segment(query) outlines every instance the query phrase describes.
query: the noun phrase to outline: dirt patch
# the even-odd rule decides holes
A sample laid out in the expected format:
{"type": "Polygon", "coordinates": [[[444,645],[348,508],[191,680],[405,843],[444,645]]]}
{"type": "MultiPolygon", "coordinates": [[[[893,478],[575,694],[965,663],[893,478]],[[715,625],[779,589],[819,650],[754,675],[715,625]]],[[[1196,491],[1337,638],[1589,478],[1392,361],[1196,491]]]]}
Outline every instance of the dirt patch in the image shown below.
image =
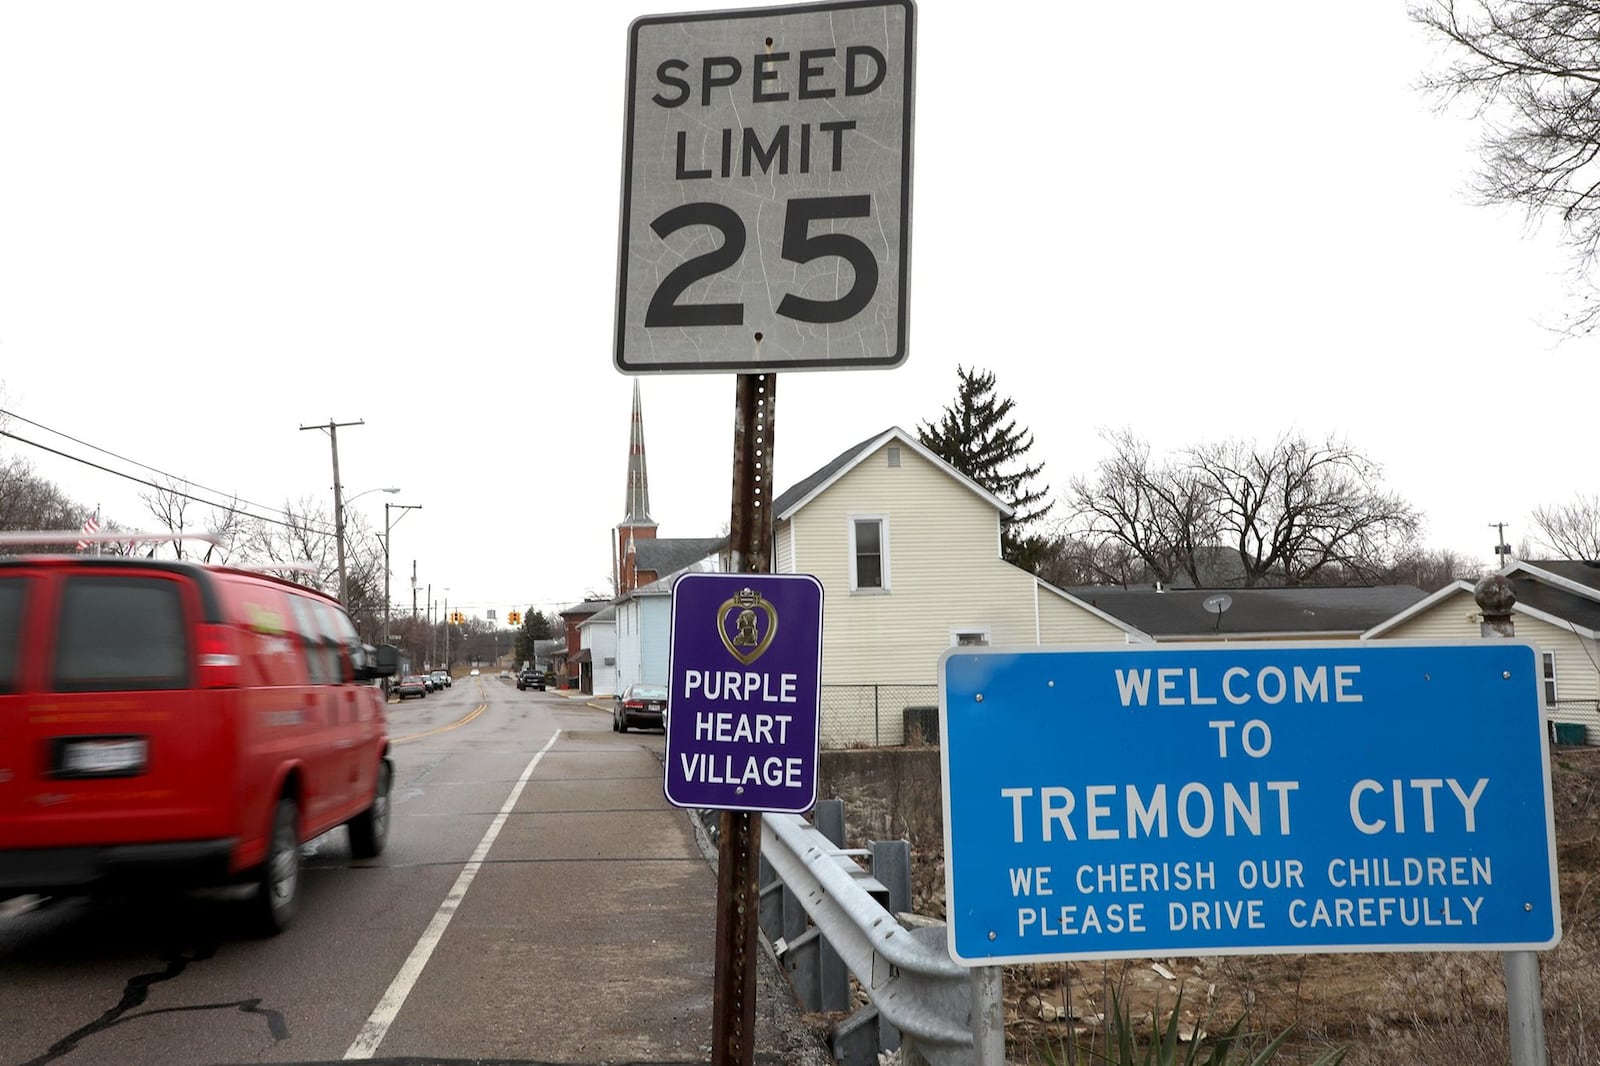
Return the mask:
{"type": "MultiPolygon", "coordinates": [[[[1293,1026],[1294,1038],[1277,1061],[1281,1066],[1309,1060],[1319,1048],[1346,1045],[1348,1066],[1406,1063],[1429,1066],[1509,1060],[1503,958],[1498,954],[1455,952],[1171,958],[1006,967],[1007,1056],[1017,1063],[1089,1062],[1068,1049],[1071,1040],[1103,1046],[1103,1023],[1115,995],[1135,1020],[1166,1016],[1182,995],[1181,1031],[1223,1029],[1239,1020],[1245,1032],[1271,1035],[1293,1026]]],[[[1563,927],[1563,943],[1540,956],[1550,1066],[1589,1066],[1600,1061],[1600,748],[1559,747],[1552,750],[1552,776],[1563,927]]],[[[823,753],[821,794],[845,800],[848,846],[861,847],[870,839],[904,838],[912,842],[913,910],[942,920],[945,914],[941,790],[937,749],[901,749],[894,751],[823,753]]]]}

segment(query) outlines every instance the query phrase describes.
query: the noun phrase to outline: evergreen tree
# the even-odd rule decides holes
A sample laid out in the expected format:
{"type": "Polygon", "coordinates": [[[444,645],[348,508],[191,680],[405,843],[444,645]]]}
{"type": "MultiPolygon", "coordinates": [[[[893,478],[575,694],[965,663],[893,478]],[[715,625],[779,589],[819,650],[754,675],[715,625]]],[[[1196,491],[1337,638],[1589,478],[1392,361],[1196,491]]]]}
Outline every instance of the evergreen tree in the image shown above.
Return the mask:
{"type": "Polygon", "coordinates": [[[1033,486],[1044,464],[1027,465],[1023,460],[1034,444],[1031,432],[1019,429],[1012,415],[1014,400],[995,396],[995,377],[992,372],[958,367],[958,394],[954,403],[944,409],[937,423],[923,421],[917,430],[921,443],[962,473],[1011,506],[1014,513],[1002,526],[1002,549],[1005,560],[1031,570],[1039,560],[1040,537],[1026,535],[1024,528],[1046,516],[1054,504],[1046,501],[1049,485],[1033,486]]]}
{"type": "Polygon", "coordinates": [[[523,615],[522,623],[515,632],[515,655],[519,663],[525,661],[532,662],[535,658],[535,645],[537,641],[550,639],[556,632],[557,616],[552,612],[549,616],[531,607],[523,615]]]}

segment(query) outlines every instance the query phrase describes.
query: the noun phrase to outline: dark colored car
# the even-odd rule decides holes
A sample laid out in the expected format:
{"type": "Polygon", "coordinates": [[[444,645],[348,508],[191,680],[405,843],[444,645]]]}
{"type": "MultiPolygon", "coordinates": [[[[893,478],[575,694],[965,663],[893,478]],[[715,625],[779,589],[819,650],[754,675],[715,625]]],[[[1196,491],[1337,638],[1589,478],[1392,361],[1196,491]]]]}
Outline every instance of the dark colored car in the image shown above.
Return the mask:
{"type": "Polygon", "coordinates": [[[393,686],[393,693],[402,700],[409,696],[426,697],[428,690],[428,684],[421,675],[407,675],[400,678],[393,686]]]}
{"type": "Polygon", "coordinates": [[[516,686],[519,690],[531,689],[539,691],[545,691],[546,687],[545,675],[541,672],[531,669],[525,669],[517,675],[516,686]]]}
{"type": "Polygon", "coordinates": [[[659,684],[636,683],[628,685],[615,699],[612,730],[625,733],[632,726],[638,726],[664,729],[668,695],[667,686],[659,684]]]}

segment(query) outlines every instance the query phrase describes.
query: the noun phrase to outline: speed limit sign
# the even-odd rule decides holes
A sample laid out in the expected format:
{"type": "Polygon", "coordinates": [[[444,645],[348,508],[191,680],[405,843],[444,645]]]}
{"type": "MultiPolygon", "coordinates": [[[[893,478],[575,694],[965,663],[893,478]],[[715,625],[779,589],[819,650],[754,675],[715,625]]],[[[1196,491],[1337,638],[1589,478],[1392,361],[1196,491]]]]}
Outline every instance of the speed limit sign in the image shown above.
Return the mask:
{"type": "Polygon", "coordinates": [[[623,372],[739,372],[896,366],[906,358],[915,7],[911,0],[872,0],[643,17],[630,27],[627,111],[621,213],[615,364],[623,372]]]}

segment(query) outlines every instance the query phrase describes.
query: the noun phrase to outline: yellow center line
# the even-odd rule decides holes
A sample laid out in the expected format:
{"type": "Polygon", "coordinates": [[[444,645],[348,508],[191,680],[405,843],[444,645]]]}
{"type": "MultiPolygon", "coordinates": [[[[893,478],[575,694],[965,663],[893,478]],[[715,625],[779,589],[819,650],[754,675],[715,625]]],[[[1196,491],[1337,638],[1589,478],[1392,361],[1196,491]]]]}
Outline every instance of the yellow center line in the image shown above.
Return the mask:
{"type": "Polygon", "coordinates": [[[391,743],[402,743],[435,735],[454,730],[471,722],[481,714],[487,708],[487,704],[483,703],[474,708],[471,712],[459,720],[454,722],[425,732],[392,738],[391,743]]]}

